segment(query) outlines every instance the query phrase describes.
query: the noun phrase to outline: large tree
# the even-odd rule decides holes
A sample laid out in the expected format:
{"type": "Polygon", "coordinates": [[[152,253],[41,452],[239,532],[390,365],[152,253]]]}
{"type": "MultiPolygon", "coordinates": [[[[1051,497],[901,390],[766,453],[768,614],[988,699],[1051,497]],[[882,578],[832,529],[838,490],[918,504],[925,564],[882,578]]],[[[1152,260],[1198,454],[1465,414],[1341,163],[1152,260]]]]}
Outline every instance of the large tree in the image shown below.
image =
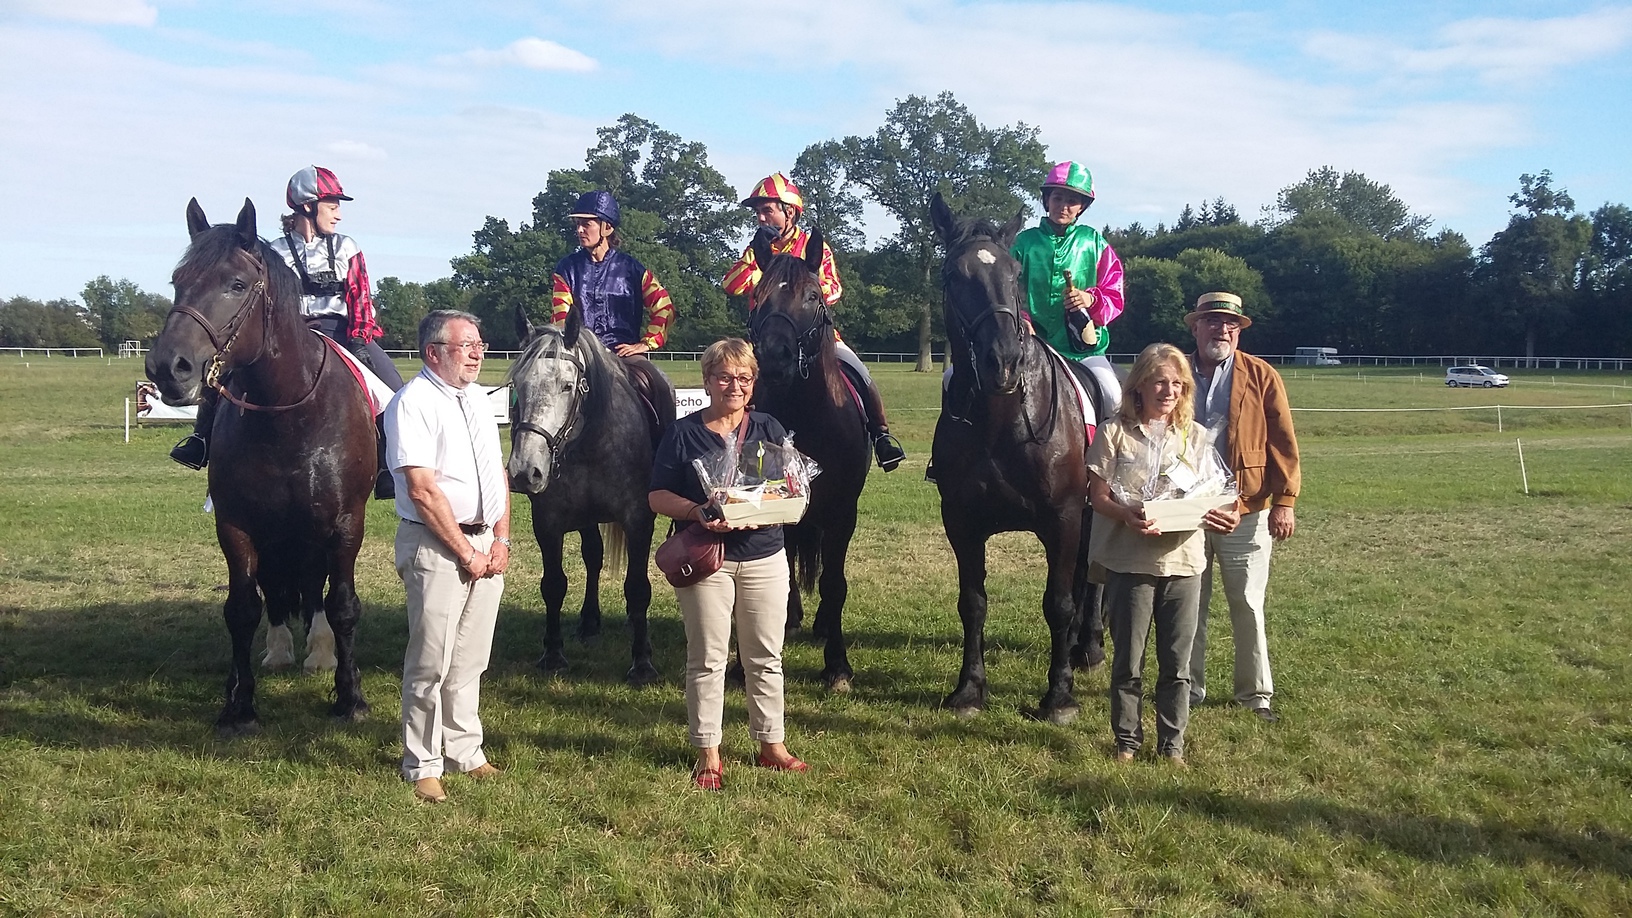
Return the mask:
{"type": "Polygon", "coordinates": [[[104,347],[111,349],[128,340],[143,340],[157,336],[171,307],[171,301],[162,295],[146,293],[128,279],[114,281],[104,275],[87,283],[82,292],[82,298],[90,323],[104,347]]]}
{"type": "Polygon", "coordinates": [[[1279,191],[1275,206],[1267,209],[1270,224],[1276,225],[1298,217],[1324,213],[1336,216],[1363,230],[1385,239],[1422,238],[1432,221],[1430,217],[1413,215],[1387,184],[1375,182],[1358,172],[1339,173],[1330,165],[1309,172],[1303,180],[1279,191]]]}
{"type": "Polygon", "coordinates": [[[891,285],[919,304],[917,346],[919,372],[933,370],[932,347],[939,290],[933,279],[938,264],[936,239],[929,218],[929,200],[938,190],[958,214],[1002,221],[1029,208],[1048,166],[1038,129],[1019,123],[1008,127],[986,128],[947,91],[931,99],[913,95],[897,103],[874,134],[848,136],[827,151],[842,164],[846,181],[860,188],[865,196],[883,208],[897,222],[897,232],[882,246],[899,252],[908,271],[891,285]]]}
{"type": "Polygon", "coordinates": [[[44,303],[21,296],[0,302],[0,346],[37,348],[44,347],[97,347],[100,343],[95,331],[88,323],[81,307],[73,301],[60,299],[44,303]]]}
{"type": "Polygon", "coordinates": [[[621,205],[623,247],[649,268],[668,289],[676,305],[677,319],[670,331],[670,347],[696,347],[728,333],[741,333],[742,318],[730,312],[719,284],[750,219],[737,204],[735,191],[708,161],[706,148],[629,113],[614,125],[597,130],[598,143],[587,151],[585,168],[551,170],[544,190],[534,197],[532,220],[513,232],[506,221],[491,217],[475,235],[475,251],[453,261],[456,282],[473,292],[472,309],[489,320],[489,334],[502,344],[514,336],[508,314],[521,305],[537,322],[549,319],[550,279],[554,264],[575,248],[568,214],[580,193],[597,188],[610,191],[621,205]]]}
{"type": "Polygon", "coordinates": [[[1526,358],[1535,358],[1538,341],[1558,342],[1564,338],[1586,268],[1593,235],[1593,221],[1575,212],[1574,201],[1563,188],[1553,189],[1551,172],[1544,170],[1537,175],[1520,175],[1520,190],[1508,198],[1519,210],[1511,215],[1508,226],[1495,235],[1482,251],[1480,292],[1489,302],[1497,329],[1507,334],[1509,340],[1523,338],[1526,358]]]}

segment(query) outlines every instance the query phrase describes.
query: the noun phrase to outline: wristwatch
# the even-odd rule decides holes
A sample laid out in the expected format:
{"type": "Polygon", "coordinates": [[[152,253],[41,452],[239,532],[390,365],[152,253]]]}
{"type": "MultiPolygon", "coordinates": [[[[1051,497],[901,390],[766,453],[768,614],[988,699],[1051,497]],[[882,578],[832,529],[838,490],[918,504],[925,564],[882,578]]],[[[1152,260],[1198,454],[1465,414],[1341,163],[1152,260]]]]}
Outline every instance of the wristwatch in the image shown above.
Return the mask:
{"type": "Polygon", "coordinates": [[[501,536],[496,536],[494,541],[504,545],[506,548],[510,548],[512,544],[510,538],[501,536]]]}

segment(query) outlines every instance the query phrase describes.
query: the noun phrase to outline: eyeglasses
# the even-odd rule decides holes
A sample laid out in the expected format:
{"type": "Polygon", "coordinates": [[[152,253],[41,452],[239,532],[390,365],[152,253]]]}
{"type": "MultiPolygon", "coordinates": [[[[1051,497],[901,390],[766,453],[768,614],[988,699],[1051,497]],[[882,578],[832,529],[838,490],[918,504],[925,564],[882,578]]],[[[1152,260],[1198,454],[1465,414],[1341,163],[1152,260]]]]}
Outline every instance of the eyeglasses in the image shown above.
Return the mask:
{"type": "Polygon", "coordinates": [[[733,383],[743,388],[747,388],[753,384],[756,377],[751,375],[742,375],[716,374],[712,379],[723,388],[730,388],[733,383]]]}
{"type": "Polygon", "coordinates": [[[1203,324],[1209,327],[1221,327],[1227,331],[1239,332],[1242,327],[1242,323],[1239,319],[1232,316],[1219,315],[1203,316],[1197,319],[1198,324],[1203,324]]]}
{"type": "Polygon", "coordinates": [[[488,348],[487,342],[466,342],[460,343],[443,341],[441,342],[431,342],[452,349],[456,349],[462,351],[469,351],[477,355],[482,355],[488,348]]]}

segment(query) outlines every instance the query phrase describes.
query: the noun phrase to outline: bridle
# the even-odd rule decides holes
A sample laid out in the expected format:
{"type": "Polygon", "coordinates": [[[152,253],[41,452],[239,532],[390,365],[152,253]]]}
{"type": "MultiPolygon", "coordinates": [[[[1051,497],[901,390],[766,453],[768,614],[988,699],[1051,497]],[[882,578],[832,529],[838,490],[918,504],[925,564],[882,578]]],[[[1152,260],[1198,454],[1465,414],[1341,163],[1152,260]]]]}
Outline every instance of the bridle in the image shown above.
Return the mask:
{"type": "MultiPolygon", "coordinates": [[[[988,322],[996,323],[1000,316],[1008,317],[1013,326],[1016,343],[1023,355],[1030,325],[1013,306],[991,305],[971,322],[967,321],[958,306],[953,291],[951,266],[952,260],[948,258],[943,269],[943,300],[948,306],[946,313],[949,318],[954,320],[964,341],[969,369],[972,378],[971,395],[983,391],[979,374],[979,360],[976,352],[975,333],[988,322]]],[[[1054,393],[1044,431],[1040,437],[1025,409],[1025,375],[1021,373],[1016,393],[1021,399],[1021,417],[1025,424],[1028,442],[1039,442],[1052,436],[1057,417],[1059,400],[1059,369],[1055,360],[1050,357],[1044,360],[1050,371],[1050,387],[1054,393]]],[[[958,415],[954,410],[948,413],[954,419],[972,427],[972,418],[958,415]]]]}
{"type": "Polygon", "coordinates": [[[803,329],[785,311],[768,309],[768,301],[761,300],[750,317],[749,328],[749,341],[757,349],[763,337],[766,326],[773,320],[779,319],[788,325],[796,343],[796,365],[801,379],[808,379],[811,365],[821,353],[822,338],[824,334],[830,335],[834,323],[826,303],[820,303],[815,311],[815,315],[803,329]]]}
{"type": "Polygon", "coordinates": [[[262,260],[247,252],[243,252],[253,267],[256,278],[242,304],[228,321],[224,329],[219,329],[203,314],[191,306],[179,302],[171,308],[169,314],[181,314],[194,320],[202,327],[215,349],[206,366],[203,383],[233,404],[244,410],[271,412],[282,412],[304,405],[315,395],[328,359],[328,346],[323,347],[322,359],[310,389],[300,400],[289,404],[266,406],[253,404],[232,394],[223,382],[232,371],[227,361],[248,318],[258,306],[262,307],[262,332],[256,356],[240,365],[251,366],[265,356],[266,343],[270,333],[272,313],[266,265],[262,260]]]}
{"type": "Polygon", "coordinates": [[[561,472],[561,456],[576,433],[582,419],[582,407],[591,390],[586,364],[576,349],[556,349],[548,359],[541,354],[533,356],[532,363],[544,359],[563,360],[572,364],[578,372],[578,381],[567,390],[570,394],[565,420],[557,432],[553,433],[520,417],[520,399],[513,400],[511,406],[512,452],[517,448],[519,437],[525,433],[535,435],[543,439],[550,455],[550,477],[553,481],[561,472]]]}

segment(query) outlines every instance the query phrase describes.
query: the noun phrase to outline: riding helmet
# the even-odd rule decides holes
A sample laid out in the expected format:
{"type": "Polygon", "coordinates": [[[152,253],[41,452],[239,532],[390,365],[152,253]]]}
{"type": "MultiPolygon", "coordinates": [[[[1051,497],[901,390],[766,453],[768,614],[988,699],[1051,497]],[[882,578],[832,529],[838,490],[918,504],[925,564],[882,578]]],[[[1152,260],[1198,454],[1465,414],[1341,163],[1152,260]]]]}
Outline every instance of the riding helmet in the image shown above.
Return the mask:
{"type": "Polygon", "coordinates": [[[287,203],[291,210],[299,210],[303,205],[315,202],[325,198],[334,198],[345,201],[354,200],[349,196],[345,195],[338,179],[331,170],[313,165],[303,168],[291,177],[287,186],[286,197],[287,203]]]}
{"type": "Polygon", "coordinates": [[[581,195],[577,201],[572,212],[568,216],[572,218],[597,218],[603,220],[615,228],[619,226],[621,214],[620,208],[610,192],[602,190],[594,190],[581,195]]]}
{"type": "Polygon", "coordinates": [[[762,201],[777,201],[794,208],[796,220],[804,208],[804,202],[799,188],[783,174],[779,172],[765,178],[755,185],[749,196],[741,202],[742,206],[754,208],[762,201]]]}
{"type": "Polygon", "coordinates": [[[1041,194],[1045,202],[1050,188],[1057,188],[1071,191],[1084,196],[1089,204],[1093,202],[1095,194],[1091,172],[1084,166],[1071,160],[1057,163],[1049,172],[1041,188],[1041,194]]]}

